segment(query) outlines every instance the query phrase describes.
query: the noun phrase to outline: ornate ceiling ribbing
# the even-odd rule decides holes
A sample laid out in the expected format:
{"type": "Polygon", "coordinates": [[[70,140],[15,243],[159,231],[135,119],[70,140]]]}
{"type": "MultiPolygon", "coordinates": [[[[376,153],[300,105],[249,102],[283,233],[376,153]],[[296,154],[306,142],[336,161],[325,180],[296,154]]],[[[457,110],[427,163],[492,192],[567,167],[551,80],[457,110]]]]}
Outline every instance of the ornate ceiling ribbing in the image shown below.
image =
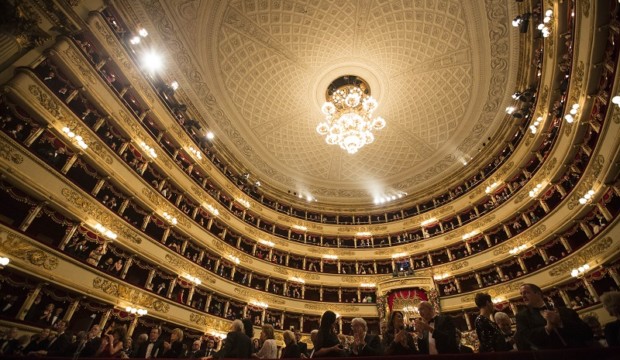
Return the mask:
{"type": "Polygon", "coordinates": [[[493,0],[469,2],[453,1],[384,1],[372,0],[350,1],[174,1],[149,0],[140,2],[119,1],[134,21],[154,30],[152,41],[166,52],[167,72],[178,80],[187,98],[210,127],[215,129],[219,139],[247,171],[262,182],[280,190],[310,193],[324,203],[368,204],[372,197],[386,190],[416,191],[439,182],[463,167],[461,161],[477,154],[482,143],[495,136],[505,118],[504,109],[515,87],[519,51],[515,33],[509,26],[514,4],[508,1],[493,0]],[[327,84],[344,74],[360,75],[367,81],[380,104],[378,111],[389,122],[374,143],[352,156],[336,147],[327,146],[314,130],[321,118],[320,110],[327,84]]]}

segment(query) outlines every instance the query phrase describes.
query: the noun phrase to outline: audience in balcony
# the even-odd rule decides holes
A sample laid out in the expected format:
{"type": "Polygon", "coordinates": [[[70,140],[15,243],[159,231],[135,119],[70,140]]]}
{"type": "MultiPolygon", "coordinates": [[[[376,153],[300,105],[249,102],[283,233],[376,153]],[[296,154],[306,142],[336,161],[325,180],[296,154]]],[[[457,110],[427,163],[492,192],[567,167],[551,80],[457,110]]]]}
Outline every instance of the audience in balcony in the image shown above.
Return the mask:
{"type": "Polygon", "coordinates": [[[518,350],[534,350],[585,347],[592,341],[593,335],[591,330],[574,310],[562,307],[555,307],[545,301],[542,291],[536,284],[525,284],[520,287],[520,292],[526,307],[517,314],[517,332],[515,336],[518,350]]]}

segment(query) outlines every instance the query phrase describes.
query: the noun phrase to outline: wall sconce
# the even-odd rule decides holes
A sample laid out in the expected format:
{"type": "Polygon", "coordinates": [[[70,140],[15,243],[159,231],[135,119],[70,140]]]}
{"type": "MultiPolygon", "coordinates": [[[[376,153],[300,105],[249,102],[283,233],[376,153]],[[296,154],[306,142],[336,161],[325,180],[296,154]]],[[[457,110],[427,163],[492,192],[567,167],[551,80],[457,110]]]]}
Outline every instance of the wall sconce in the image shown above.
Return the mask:
{"type": "Polygon", "coordinates": [[[485,192],[487,194],[491,193],[494,189],[498,187],[499,183],[500,182],[494,182],[494,183],[486,187],[485,192]]]}
{"type": "Polygon", "coordinates": [[[376,284],[374,283],[362,283],[361,282],[360,287],[365,288],[375,288],[376,286],[376,284]]]}
{"type": "Polygon", "coordinates": [[[517,246],[510,250],[509,249],[509,254],[514,255],[515,255],[523,251],[528,248],[528,246],[524,244],[517,246]]]}
{"type": "MultiPolygon", "coordinates": [[[[200,151],[196,149],[192,146],[190,146],[188,150],[189,150],[189,152],[195,156],[198,160],[202,160],[202,156],[200,151]]],[[[178,89],[178,85],[177,83],[177,87],[178,89]]]]}
{"type": "Polygon", "coordinates": [[[228,255],[228,258],[234,262],[236,264],[240,264],[240,259],[237,257],[233,255],[228,255]]]}
{"type": "Polygon", "coordinates": [[[433,217],[434,218],[431,218],[421,222],[420,224],[422,227],[426,227],[424,226],[432,224],[438,221],[437,220],[437,219],[433,217]]]}
{"type": "Polygon", "coordinates": [[[262,309],[266,309],[270,306],[266,303],[261,301],[255,300],[253,300],[249,302],[249,304],[260,308],[262,309]]]}
{"type": "Polygon", "coordinates": [[[289,280],[290,281],[299,283],[304,284],[305,284],[305,280],[300,277],[290,277],[289,280]]]}
{"type": "Polygon", "coordinates": [[[145,309],[132,307],[133,306],[127,306],[125,309],[126,312],[139,316],[143,316],[147,314],[149,312],[145,309]]]}
{"type": "Polygon", "coordinates": [[[569,123],[573,123],[575,118],[574,117],[578,114],[579,104],[574,103],[576,104],[573,104],[569,113],[564,116],[565,120],[569,123]]]}
{"type": "Polygon", "coordinates": [[[551,21],[553,17],[553,11],[549,8],[545,13],[545,15],[543,19],[543,23],[539,24],[538,26],[538,30],[540,30],[545,38],[549,36],[551,32],[551,29],[547,26],[551,21]]]}
{"type": "Polygon", "coordinates": [[[0,256],[0,270],[4,269],[4,267],[8,266],[9,262],[10,264],[10,259],[7,257],[2,256],[1,258],[0,256]]]}
{"type": "Polygon", "coordinates": [[[433,279],[436,281],[442,280],[448,278],[450,275],[447,273],[443,273],[445,274],[439,274],[433,275],[433,279]]]}
{"type": "Polygon", "coordinates": [[[529,192],[529,196],[532,198],[534,198],[539,195],[539,194],[542,190],[544,185],[542,184],[544,183],[540,183],[536,185],[536,187],[529,192]]]}
{"type": "Polygon", "coordinates": [[[162,217],[168,222],[173,225],[177,225],[178,221],[177,221],[176,217],[175,217],[170,214],[166,212],[163,212],[162,217]]]}
{"type": "Polygon", "coordinates": [[[154,159],[157,158],[157,154],[153,148],[148,145],[143,141],[142,141],[139,143],[141,148],[147,153],[147,155],[154,159]]]}
{"type": "Polygon", "coordinates": [[[323,260],[324,259],[337,260],[338,258],[338,256],[336,255],[329,254],[326,254],[322,255],[323,260]]]}
{"type": "Polygon", "coordinates": [[[275,242],[274,244],[273,242],[261,239],[259,239],[258,242],[262,244],[270,247],[274,247],[275,246],[275,242]]]}
{"type": "Polygon", "coordinates": [[[219,210],[214,207],[213,205],[205,203],[202,203],[202,206],[213,215],[215,216],[219,216],[219,210]]]}
{"type": "Polygon", "coordinates": [[[238,198],[235,200],[246,208],[250,209],[250,202],[247,200],[242,198],[238,198]]]}
{"type": "Polygon", "coordinates": [[[360,232],[356,233],[356,236],[359,237],[371,237],[372,235],[372,233],[370,232],[360,232]]]}
{"type": "Polygon", "coordinates": [[[192,282],[197,285],[199,285],[201,284],[201,280],[198,278],[188,274],[184,275],[184,279],[185,278],[191,282],[192,282]]]}
{"type": "Polygon", "coordinates": [[[463,235],[462,238],[462,240],[466,240],[478,234],[479,232],[479,230],[475,230],[473,231],[472,231],[463,235]]]}
{"type": "Polygon", "coordinates": [[[403,252],[399,253],[392,254],[392,259],[401,258],[406,257],[407,255],[407,253],[403,252]]]}
{"type": "Polygon", "coordinates": [[[590,268],[591,267],[587,264],[585,264],[583,265],[578,267],[571,270],[571,276],[577,278],[583,276],[590,268]]]}
{"type": "Polygon", "coordinates": [[[116,240],[117,236],[117,234],[108,229],[99,223],[97,223],[94,227],[96,231],[103,235],[105,237],[111,240],[116,240]]]}
{"type": "Polygon", "coordinates": [[[620,95],[615,95],[617,96],[612,97],[611,102],[617,106],[620,107],[620,95]]]}
{"type": "Polygon", "coordinates": [[[532,134],[536,134],[538,127],[542,121],[543,119],[542,115],[541,117],[540,115],[529,128],[532,134]]]}
{"type": "Polygon", "coordinates": [[[306,226],[298,225],[292,225],[292,228],[303,231],[307,231],[307,227],[306,226]]]}
{"type": "Polygon", "coordinates": [[[584,205],[590,201],[591,201],[592,197],[595,193],[595,191],[593,190],[589,190],[584,196],[579,199],[579,203],[583,205],[584,205]]]}
{"type": "Polygon", "coordinates": [[[88,146],[84,141],[82,137],[83,136],[78,135],[72,130],[68,127],[66,126],[62,128],[63,133],[65,133],[67,137],[73,141],[76,145],[84,150],[88,148],[88,146]]]}

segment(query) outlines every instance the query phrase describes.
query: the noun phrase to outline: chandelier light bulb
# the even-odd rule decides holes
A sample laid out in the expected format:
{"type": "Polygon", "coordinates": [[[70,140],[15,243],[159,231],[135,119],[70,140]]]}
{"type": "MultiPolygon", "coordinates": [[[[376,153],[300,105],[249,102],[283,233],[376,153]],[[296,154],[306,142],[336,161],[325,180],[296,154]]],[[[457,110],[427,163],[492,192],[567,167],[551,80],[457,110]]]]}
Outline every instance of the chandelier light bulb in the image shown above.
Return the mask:
{"type": "Polygon", "coordinates": [[[611,102],[617,105],[620,105],[620,96],[618,95],[617,95],[613,97],[611,101],[613,101],[611,102]]]}

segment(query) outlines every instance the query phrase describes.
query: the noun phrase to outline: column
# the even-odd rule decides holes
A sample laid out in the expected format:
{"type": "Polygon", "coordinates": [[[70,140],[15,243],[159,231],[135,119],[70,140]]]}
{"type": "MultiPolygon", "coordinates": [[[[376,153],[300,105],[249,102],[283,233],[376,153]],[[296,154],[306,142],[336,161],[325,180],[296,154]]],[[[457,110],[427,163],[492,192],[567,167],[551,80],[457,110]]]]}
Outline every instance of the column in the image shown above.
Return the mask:
{"type": "Polygon", "coordinates": [[[77,308],[79,305],[79,300],[76,300],[72,302],[67,309],[63,317],[63,320],[70,321],[77,308]]]}
{"type": "Polygon", "coordinates": [[[155,270],[153,269],[151,269],[148,274],[146,283],[145,284],[145,288],[150,289],[148,290],[153,290],[153,286],[152,281],[155,275],[155,270]]]}
{"type": "Polygon", "coordinates": [[[527,268],[522,257],[520,256],[518,257],[517,258],[518,262],[522,270],[523,274],[527,274],[527,268]]]}
{"type": "Polygon", "coordinates": [[[615,268],[609,267],[611,268],[607,268],[607,270],[611,276],[614,281],[616,285],[616,286],[620,287],[620,277],[618,274],[617,270],[615,268]]]}
{"type": "Polygon", "coordinates": [[[17,318],[19,320],[24,320],[26,315],[32,306],[33,303],[36,298],[40,293],[41,290],[43,286],[44,285],[40,283],[31,291],[29,293],[26,299],[22,305],[18,313],[17,318]]]}
{"type": "Polygon", "coordinates": [[[472,326],[470,318],[466,312],[464,311],[462,312],[466,322],[468,330],[470,331],[472,330],[472,326]]]}
{"type": "Polygon", "coordinates": [[[460,293],[462,292],[461,287],[461,285],[459,279],[456,277],[454,277],[454,282],[457,289],[457,292],[460,293]]]}
{"type": "Polygon", "coordinates": [[[60,243],[59,248],[62,251],[74,235],[80,225],[81,224],[76,224],[72,226],[66,231],[66,233],[60,243]]]}
{"type": "Polygon", "coordinates": [[[585,277],[583,278],[582,279],[582,283],[583,282],[590,295],[594,301],[594,302],[598,302],[599,301],[599,297],[595,289],[589,280],[588,281],[585,277]]]}
{"type": "Polygon", "coordinates": [[[125,262],[124,267],[121,273],[120,277],[123,279],[125,279],[129,269],[131,266],[133,262],[133,257],[129,257],[125,262]]]}
{"type": "Polygon", "coordinates": [[[104,329],[106,324],[109,319],[110,316],[114,310],[112,308],[108,310],[102,315],[99,325],[101,329],[104,329]]]}
{"type": "Polygon", "coordinates": [[[543,248],[535,248],[538,252],[546,264],[549,261],[548,256],[546,252],[543,248]]]}
{"type": "Polygon", "coordinates": [[[482,289],[483,285],[482,280],[480,274],[476,273],[474,273],[476,280],[480,289],[481,287],[482,289]]]}
{"type": "Polygon", "coordinates": [[[166,296],[167,298],[171,298],[172,294],[177,282],[177,278],[175,278],[170,281],[170,285],[167,292],[166,296]]]}
{"type": "Polygon", "coordinates": [[[303,328],[304,314],[301,314],[300,317],[299,324],[299,328],[301,332],[302,330],[302,333],[304,329],[303,328]]]}
{"type": "Polygon", "coordinates": [[[504,277],[504,275],[503,271],[500,266],[497,266],[496,264],[495,268],[499,276],[501,281],[503,281],[504,277]]]}
{"type": "Polygon", "coordinates": [[[564,237],[560,237],[560,240],[562,244],[566,250],[567,253],[571,253],[572,252],[572,248],[569,243],[567,239],[564,237]]]}
{"type": "Polygon", "coordinates": [[[98,196],[97,195],[103,186],[106,182],[106,180],[110,177],[106,177],[106,178],[98,180],[97,184],[94,186],[92,192],[91,190],[91,194],[94,196],[98,196]]]}
{"type": "Polygon", "coordinates": [[[135,315],[134,314],[134,318],[133,318],[127,331],[127,336],[129,336],[131,337],[138,323],[138,320],[139,316],[135,315]]]}
{"type": "Polygon", "coordinates": [[[34,207],[30,209],[29,213],[23,221],[19,227],[19,231],[20,230],[25,232],[28,227],[34,219],[39,213],[45,205],[48,203],[44,201],[40,203],[34,207]]]}
{"type": "Polygon", "coordinates": [[[186,303],[186,305],[191,306],[191,302],[194,294],[195,293],[195,289],[196,285],[194,284],[193,283],[188,292],[186,303]]]}
{"type": "Polygon", "coordinates": [[[454,258],[450,249],[451,248],[446,248],[446,250],[448,257],[449,261],[450,261],[454,260],[454,258]]]}

